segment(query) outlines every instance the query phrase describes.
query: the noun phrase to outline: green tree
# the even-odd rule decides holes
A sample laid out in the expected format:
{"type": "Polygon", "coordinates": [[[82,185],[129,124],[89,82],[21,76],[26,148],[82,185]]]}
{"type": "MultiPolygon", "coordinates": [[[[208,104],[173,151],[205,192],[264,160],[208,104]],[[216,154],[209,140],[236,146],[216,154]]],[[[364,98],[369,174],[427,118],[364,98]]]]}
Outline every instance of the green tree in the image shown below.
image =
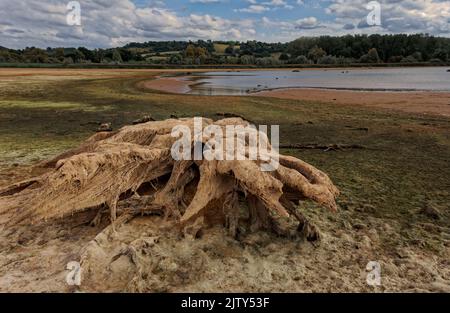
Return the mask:
{"type": "Polygon", "coordinates": [[[246,65],[250,65],[255,64],[255,58],[253,56],[249,55],[245,55],[240,57],[240,63],[246,65]]]}
{"type": "Polygon", "coordinates": [[[411,55],[403,58],[402,59],[400,62],[403,63],[415,63],[419,61],[416,59],[411,55]]]}
{"type": "Polygon", "coordinates": [[[187,46],[185,51],[184,53],[185,57],[190,58],[195,58],[196,50],[194,45],[191,44],[187,46]]]}
{"type": "Polygon", "coordinates": [[[319,64],[327,64],[331,65],[333,64],[337,64],[337,58],[333,56],[328,55],[320,58],[317,62],[319,64]]]}
{"type": "Polygon", "coordinates": [[[48,59],[48,55],[46,51],[38,48],[32,47],[30,48],[26,48],[23,52],[24,61],[28,63],[47,63],[48,59]]]}
{"type": "Polygon", "coordinates": [[[181,55],[179,54],[172,54],[169,59],[169,64],[182,64],[182,62],[183,60],[181,55]]]}
{"type": "Polygon", "coordinates": [[[63,62],[64,60],[65,55],[64,48],[56,48],[54,51],[54,56],[58,61],[63,62]]]}
{"type": "Polygon", "coordinates": [[[415,59],[420,62],[423,61],[422,53],[417,51],[418,52],[414,52],[412,55],[411,53],[411,57],[413,57],[415,59]]]}
{"type": "Polygon", "coordinates": [[[438,59],[445,62],[448,58],[448,52],[446,50],[442,49],[436,49],[433,54],[433,58],[438,59]]]}
{"type": "Polygon", "coordinates": [[[280,61],[288,61],[290,58],[288,54],[284,53],[282,53],[279,58],[280,61]]]}
{"type": "Polygon", "coordinates": [[[84,55],[84,59],[89,61],[93,62],[94,58],[94,52],[84,47],[80,47],[79,46],[78,51],[84,55]]]}
{"type": "Polygon", "coordinates": [[[224,53],[225,51],[225,54],[231,55],[234,54],[235,48],[234,50],[234,46],[230,45],[225,49],[224,53]]]}
{"type": "Polygon", "coordinates": [[[8,51],[4,50],[0,50],[0,62],[3,63],[10,62],[10,53],[8,51]]]}
{"type": "Polygon", "coordinates": [[[369,62],[370,63],[378,63],[380,62],[380,58],[377,49],[373,48],[371,48],[368,52],[367,54],[369,62]]]}
{"type": "Polygon", "coordinates": [[[112,60],[117,63],[122,63],[123,61],[120,53],[119,50],[115,49],[114,50],[112,56],[112,60]]]}
{"type": "MultiPolygon", "coordinates": [[[[192,44],[189,44],[186,48],[184,52],[185,60],[186,62],[186,59],[191,59],[196,64],[202,64],[206,63],[207,59],[209,58],[209,54],[208,49],[207,47],[196,46],[192,44]]],[[[210,45],[206,42],[202,42],[202,45],[210,45]]]]}
{"type": "Polygon", "coordinates": [[[314,46],[308,53],[308,58],[312,60],[315,63],[317,63],[318,60],[326,55],[326,53],[323,49],[318,47],[319,46],[314,46]]]}
{"type": "Polygon", "coordinates": [[[302,55],[298,56],[294,61],[294,63],[299,64],[311,64],[311,60],[309,60],[306,56],[302,55]]]}
{"type": "Polygon", "coordinates": [[[380,61],[380,59],[377,51],[375,48],[371,48],[368,52],[368,53],[362,56],[361,57],[359,60],[360,63],[379,63],[380,61]]]}

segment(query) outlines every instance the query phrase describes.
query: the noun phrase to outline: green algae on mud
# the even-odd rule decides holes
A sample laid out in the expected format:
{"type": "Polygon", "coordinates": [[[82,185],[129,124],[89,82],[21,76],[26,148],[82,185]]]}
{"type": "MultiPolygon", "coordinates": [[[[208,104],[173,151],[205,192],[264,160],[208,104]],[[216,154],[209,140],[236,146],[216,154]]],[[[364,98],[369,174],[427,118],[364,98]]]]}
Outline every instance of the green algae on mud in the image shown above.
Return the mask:
{"type": "Polygon", "coordinates": [[[101,110],[105,110],[109,107],[105,106],[102,107],[98,106],[91,106],[85,103],[69,102],[63,102],[41,101],[27,101],[21,100],[15,101],[11,101],[0,100],[0,108],[9,109],[27,109],[31,110],[35,109],[40,110],[38,109],[43,109],[72,110],[95,111],[101,110]]]}

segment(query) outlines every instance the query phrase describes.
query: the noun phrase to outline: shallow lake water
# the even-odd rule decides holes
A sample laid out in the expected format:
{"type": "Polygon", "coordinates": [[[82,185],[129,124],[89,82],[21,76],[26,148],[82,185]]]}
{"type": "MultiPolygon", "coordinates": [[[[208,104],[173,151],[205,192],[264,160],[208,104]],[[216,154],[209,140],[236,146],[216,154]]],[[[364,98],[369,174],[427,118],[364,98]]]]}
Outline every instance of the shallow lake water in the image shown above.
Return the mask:
{"type": "Polygon", "coordinates": [[[314,88],[348,90],[391,91],[450,91],[450,67],[421,67],[419,68],[388,68],[366,69],[328,69],[306,70],[279,70],[245,71],[214,72],[195,74],[192,78],[196,83],[191,86],[190,94],[213,95],[242,95],[263,90],[286,88],[314,88]]]}

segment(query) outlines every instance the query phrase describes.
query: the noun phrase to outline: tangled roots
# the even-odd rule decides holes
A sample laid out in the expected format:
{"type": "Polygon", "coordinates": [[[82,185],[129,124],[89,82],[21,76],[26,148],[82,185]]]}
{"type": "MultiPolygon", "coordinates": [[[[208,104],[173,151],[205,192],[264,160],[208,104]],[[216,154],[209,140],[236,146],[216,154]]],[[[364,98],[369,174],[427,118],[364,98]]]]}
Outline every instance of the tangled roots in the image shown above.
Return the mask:
{"type": "MultiPolygon", "coordinates": [[[[300,200],[311,200],[331,210],[336,211],[335,198],[339,192],[326,174],[297,158],[278,155],[279,165],[272,171],[262,171],[261,166],[268,162],[259,155],[256,159],[234,160],[225,157],[212,160],[191,161],[187,160],[175,161],[171,149],[178,139],[172,136],[172,129],[182,126],[194,132],[195,119],[171,119],[124,127],[116,132],[98,133],[76,148],[38,166],[49,169],[45,174],[24,182],[20,182],[0,191],[0,226],[5,227],[35,223],[68,216],[88,209],[109,210],[113,226],[118,220],[127,220],[138,214],[159,214],[177,221],[184,230],[198,225],[223,223],[233,236],[237,234],[242,220],[253,230],[268,229],[283,233],[280,218],[292,217],[301,223],[297,229],[313,240],[317,233],[296,208],[300,200]]],[[[239,118],[230,118],[214,122],[208,119],[202,119],[202,129],[212,126],[225,130],[230,125],[248,127],[249,123],[239,118]]],[[[249,138],[226,134],[225,140],[236,140],[248,148],[249,138]]],[[[198,139],[205,146],[214,136],[210,134],[198,139]]],[[[249,130],[258,134],[263,141],[268,141],[267,136],[254,129],[249,130]]],[[[190,142],[195,146],[195,139],[190,142]]]]}

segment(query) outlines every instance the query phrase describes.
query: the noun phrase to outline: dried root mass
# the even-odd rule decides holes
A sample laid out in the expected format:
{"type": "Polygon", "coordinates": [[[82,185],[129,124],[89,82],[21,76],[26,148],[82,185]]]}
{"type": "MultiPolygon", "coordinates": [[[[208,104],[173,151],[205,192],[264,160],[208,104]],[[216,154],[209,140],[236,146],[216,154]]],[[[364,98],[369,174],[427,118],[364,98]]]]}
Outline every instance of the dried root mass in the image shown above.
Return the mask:
{"type": "MultiPolygon", "coordinates": [[[[171,119],[163,121],[155,121],[124,127],[117,132],[98,132],[79,147],[38,166],[48,169],[43,175],[11,186],[0,191],[0,227],[31,224],[64,217],[90,209],[99,211],[99,218],[106,209],[110,214],[113,225],[129,220],[138,214],[158,214],[177,222],[181,229],[194,235],[205,225],[223,223],[234,236],[240,231],[243,222],[249,230],[268,229],[284,234],[283,218],[300,221],[297,230],[313,241],[319,234],[306,220],[297,208],[299,201],[311,200],[331,210],[336,211],[335,198],[339,192],[327,175],[309,164],[290,156],[279,156],[279,166],[275,171],[265,172],[261,170],[262,160],[229,160],[175,161],[171,155],[171,149],[176,140],[171,134],[174,126],[186,126],[194,132],[194,119],[171,119]]],[[[228,125],[241,125],[245,127],[249,124],[240,118],[228,118],[216,122],[202,118],[203,127],[214,125],[224,129],[228,125]]],[[[203,144],[212,138],[203,138],[203,144]]]]}

